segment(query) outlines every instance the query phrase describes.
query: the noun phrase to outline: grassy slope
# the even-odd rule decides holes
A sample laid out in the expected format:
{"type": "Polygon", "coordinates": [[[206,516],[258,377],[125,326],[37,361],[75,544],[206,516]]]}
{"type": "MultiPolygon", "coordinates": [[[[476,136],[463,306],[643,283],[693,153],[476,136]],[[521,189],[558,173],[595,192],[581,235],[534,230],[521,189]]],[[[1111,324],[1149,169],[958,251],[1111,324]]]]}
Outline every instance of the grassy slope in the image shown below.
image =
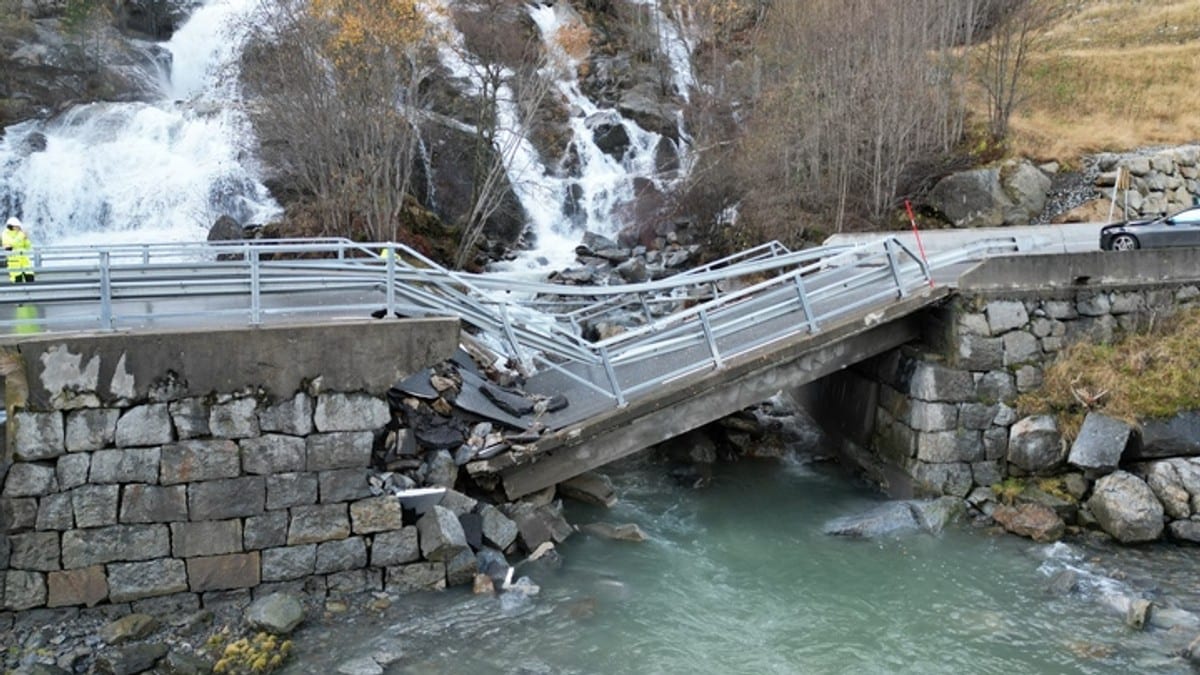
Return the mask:
{"type": "Polygon", "coordinates": [[[1167,145],[1200,142],[1200,0],[1037,0],[1057,7],[1056,16],[1032,52],[1026,72],[1026,98],[1012,120],[1012,151],[1039,159],[1071,159],[1090,152],[1127,150],[1149,145],[1167,145]]]}

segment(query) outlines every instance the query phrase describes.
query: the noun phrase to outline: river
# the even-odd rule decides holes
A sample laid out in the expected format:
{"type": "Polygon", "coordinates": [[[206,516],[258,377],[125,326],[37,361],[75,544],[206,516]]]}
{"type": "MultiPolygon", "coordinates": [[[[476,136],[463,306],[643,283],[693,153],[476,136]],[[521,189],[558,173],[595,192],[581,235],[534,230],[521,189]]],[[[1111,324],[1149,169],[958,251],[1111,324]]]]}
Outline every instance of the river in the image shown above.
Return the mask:
{"type": "Polygon", "coordinates": [[[662,466],[645,457],[609,471],[621,500],[611,511],[570,503],[566,515],[576,525],[597,520],[638,523],[650,539],[643,543],[612,541],[577,533],[560,546],[560,564],[529,563],[519,569],[541,587],[533,598],[474,596],[466,589],[402,596],[385,611],[317,619],[301,630],[290,672],[333,672],[340,662],[382,649],[402,652],[388,673],[1065,673],[1194,672],[1172,654],[1196,636],[1196,630],[1133,632],[1117,606],[1124,596],[1169,597],[1195,604],[1200,577],[1189,549],[1165,546],[1128,552],[1084,543],[1041,544],[965,524],[952,526],[938,536],[920,534],[875,541],[851,540],[823,535],[822,525],[832,518],[862,512],[884,499],[874,490],[826,463],[750,461],[719,465],[711,485],[699,490],[679,485],[662,466]],[[1066,594],[1047,590],[1056,573],[1075,569],[1079,589],[1066,594]]]}

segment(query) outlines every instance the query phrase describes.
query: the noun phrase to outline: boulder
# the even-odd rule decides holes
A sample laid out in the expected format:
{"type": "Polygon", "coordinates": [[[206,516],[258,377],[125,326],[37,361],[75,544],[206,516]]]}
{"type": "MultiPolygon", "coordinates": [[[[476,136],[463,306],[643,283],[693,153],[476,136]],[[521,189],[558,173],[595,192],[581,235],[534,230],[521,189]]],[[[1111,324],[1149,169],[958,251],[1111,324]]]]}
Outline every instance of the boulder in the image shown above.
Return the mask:
{"type": "Polygon", "coordinates": [[[449,560],[468,547],[464,531],[457,517],[450,510],[440,506],[433,506],[417,523],[421,551],[424,558],[433,561],[449,560]]]}
{"type": "Polygon", "coordinates": [[[826,522],[822,531],[828,535],[856,538],[874,538],[912,533],[920,531],[921,525],[914,511],[906,501],[895,501],[884,503],[861,514],[837,518],[826,522]]]}
{"type": "Polygon", "coordinates": [[[1124,459],[1150,459],[1183,456],[1200,456],[1200,411],[1186,411],[1164,420],[1147,420],[1142,422],[1141,444],[1129,448],[1124,459]]]}
{"type": "Polygon", "coordinates": [[[207,236],[207,241],[236,241],[245,239],[245,234],[241,225],[233,218],[227,215],[220,215],[210,229],[207,236]]]}
{"type": "Polygon", "coordinates": [[[645,533],[634,523],[616,525],[602,522],[584,524],[579,529],[586,533],[603,538],[614,540],[637,542],[642,542],[647,540],[645,533]]]}
{"type": "Polygon", "coordinates": [[[1044,475],[1052,473],[1062,466],[1064,457],[1060,434],[1054,417],[1047,415],[1036,415],[1019,420],[1010,428],[1008,447],[1008,461],[1027,472],[1037,475],[1044,475]]]}
{"type": "Polygon", "coordinates": [[[1020,159],[1007,162],[1001,167],[1000,175],[1003,189],[1011,204],[1004,212],[1006,225],[1027,224],[1044,210],[1052,182],[1048,176],[1027,160],[1020,159]]]}
{"type": "Polygon", "coordinates": [[[1200,513],[1200,458],[1175,458],[1149,463],[1142,466],[1142,473],[1155,495],[1162,504],[1167,515],[1175,519],[1187,519],[1200,513]]]}
{"type": "Polygon", "coordinates": [[[1061,538],[1065,531],[1065,524],[1055,511],[1047,506],[1035,503],[1022,503],[1015,506],[999,505],[992,514],[993,519],[1007,531],[1040,542],[1053,542],[1061,538]]]}
{"type": "Polygon", "coordinates": [[[1174,539],[1180,541],[1184,541],[1196,544],[1200,544],[1200,521],[1194,520],[1176,520],[1169,523],[1168,528],[1169,535],[1174,539]]]}
{"type": "Polygon", "coordinates": [[[1076,439],[1072,445],[1068,458],[1068,463],[1094,475],[1108,474],[1117,469],[1122,455],[1129,443],[1133,430],[1131,425],[1098,412],[1089,412],[1076,439]]]}
{"type": "Polygon", "coordinates": [[[1003,225],[1005,209],[1012,206],[1000,185],[1000,171],[994,167],[961,172],[949,175],[937,182],[928,197],[930,205],[956,227],[993,227],[1003,225]]]}
{"type": "Polygon", "coordinates": [[[1102,529],[1122,543],[1136,543],[1156,540],[1161,536],[1163,529],[1163,507],[1149,486],[1139,478],[1125,471],[1118,471],[1099,479],[1087,504],[1102,529]]]}
{"type": "Polygon", "coordinates": [[[611,508],[617,501],[611,481],[607,476],[593,472],[587,472],[559,484],[557,489],[563,496],[577,501],[607,508],[611,508]]]}
{"type": "Polygon", "coordinates": [[[95,664],[95,672],[104,674],[117,675],[128,675],[147,671],[158,661],[166,655],[169,649],[166,644],[158,643],[142,643],[102,652],[97,656],[95,664]]]}
{"type": "Polygon", "coordinates": [[[265,631],[277,635],[288,635],[304,620],[304,609],[299,599],[293,595],[285,593],[273,593],[256,600],[247,607],[244,613],[244,618],[246,622],[252,629],[265,631]]]}

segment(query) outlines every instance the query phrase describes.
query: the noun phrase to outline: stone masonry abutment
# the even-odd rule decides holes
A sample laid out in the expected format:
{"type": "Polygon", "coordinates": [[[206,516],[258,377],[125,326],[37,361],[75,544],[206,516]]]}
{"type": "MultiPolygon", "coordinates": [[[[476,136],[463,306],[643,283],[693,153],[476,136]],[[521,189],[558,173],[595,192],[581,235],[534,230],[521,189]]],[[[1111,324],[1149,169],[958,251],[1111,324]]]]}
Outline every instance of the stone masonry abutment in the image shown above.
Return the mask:
{"type": "Polygon", "coordinates": [[[460,341],[458,319],[439,318],[181,332],[27,336],[0,343],[0,358],[5,363],[6,441],[0,463],[0,595],[4,610],[124,603],[292,583],[315,577],[328,584],[362,584],[365,575],[401,588],[444,581],[445,564],[420,562],[416,527],[403,524],[398,501],[372,495],[367,480],[375,438],[391,418],[385,392],[398,379],[451,356],[460,341]]]}

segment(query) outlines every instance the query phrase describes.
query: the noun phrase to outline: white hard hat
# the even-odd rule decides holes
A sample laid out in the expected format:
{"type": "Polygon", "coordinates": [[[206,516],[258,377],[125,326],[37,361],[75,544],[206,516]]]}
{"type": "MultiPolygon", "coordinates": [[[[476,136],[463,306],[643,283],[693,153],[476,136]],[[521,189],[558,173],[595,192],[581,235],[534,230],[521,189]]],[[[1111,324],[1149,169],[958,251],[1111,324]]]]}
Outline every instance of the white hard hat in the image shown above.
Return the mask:
{"type": "Polygon", "coordinates": [[[6,222],[6,227],[10,227],[14,226],[20,228],[22,227],[22,223],[18,218],[14,217],[9,217],[6,222]]]}

